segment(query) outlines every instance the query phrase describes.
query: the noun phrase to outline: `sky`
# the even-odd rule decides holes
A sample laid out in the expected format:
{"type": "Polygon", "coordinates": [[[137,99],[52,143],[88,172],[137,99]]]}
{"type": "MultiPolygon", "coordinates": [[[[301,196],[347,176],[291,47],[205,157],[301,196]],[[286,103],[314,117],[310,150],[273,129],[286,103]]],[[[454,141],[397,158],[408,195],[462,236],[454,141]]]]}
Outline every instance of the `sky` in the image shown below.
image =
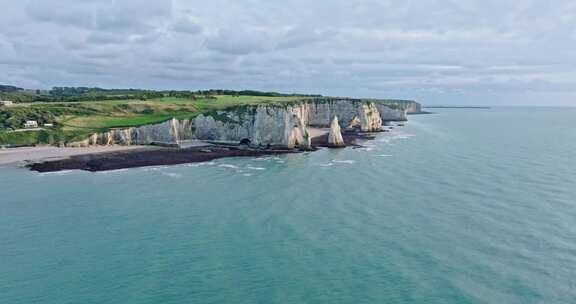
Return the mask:
{"type": "Polygon", "coordinates": [[[416,0],[100,0],[0,0],[0,84],[9,84],[27,88],[50,88],[54,86],[95,86],[107,88],[196,89],[223,88],[323,94],[333,96],[415,99],[425,104],[494,105],[576,105],[576,1],[570,0],[416,0]]]}

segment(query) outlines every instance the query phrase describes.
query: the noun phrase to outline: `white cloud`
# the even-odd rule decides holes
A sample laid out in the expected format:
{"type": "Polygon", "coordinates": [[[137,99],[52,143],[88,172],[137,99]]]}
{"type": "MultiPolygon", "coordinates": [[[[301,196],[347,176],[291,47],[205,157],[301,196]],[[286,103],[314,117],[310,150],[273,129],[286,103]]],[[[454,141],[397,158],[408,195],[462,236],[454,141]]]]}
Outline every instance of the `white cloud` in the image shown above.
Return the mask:
{"type": "Polygon", "coordinates": [[[221,87],[295,91],[333,95],[352,95],[376,97],[411,97],[434,101],[448,97],[481,100],[498,93],[522,96],[528,91],[555,95],[554,102],[572,103],[576,98],[576,54],[573,50],[576,45],[576,3],[568,0],[549,2],[530,0],[401,1],[397,0],[289,0],[281,1],[259,0],[213,0],[209,2],[196,0],[28,0],[3,3],[4,14],[0,21],[0,82],[26,86],[87,85],[193,89],[221,87]]]}
{"type": "Polygon", "coordinates": [[[172,29],[176,32],[191,34],[196,34],[201,32],[202,28],[196,21],[189,17],[181,17],[175,21],[172,26],[172,29]]]}

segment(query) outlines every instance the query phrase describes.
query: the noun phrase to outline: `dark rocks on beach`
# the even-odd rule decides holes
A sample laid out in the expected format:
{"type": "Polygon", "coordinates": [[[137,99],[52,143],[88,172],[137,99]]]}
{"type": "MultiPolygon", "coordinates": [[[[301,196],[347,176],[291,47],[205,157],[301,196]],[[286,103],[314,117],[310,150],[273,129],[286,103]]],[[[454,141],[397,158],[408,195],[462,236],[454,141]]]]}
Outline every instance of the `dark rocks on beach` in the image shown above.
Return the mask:
{"type": "Polygon", "coordinates": [[[276,150],[257,150],[218,148],[209,149],[211,150],[192,148],[185,149],[167,148],[160,148],[147,150],[115,152],[89,155],[75,156],[65,159],[35,163],[27,165],[29,169],[39,172],[53,172],[65,170],[83,170],[93,172],[115,170],[127,168],[166,165],[174,165],[188,163],[204,162],[226,157],[255,157],[265,155],[269,155],[287,153],[293,153],[296,151],[286,150],[282,151],[276,150]]]}
{"type": "Polygon", "coordinates": [[[359,144],[360,141],[373,139],[376,137],[370,133],[366,133],[360,132],[353,130],[346,130],[342,132],[342,136],[345,144],[344,146],[335,146],[329,143],[328,138],[328,133],[321,136],[316,137],[312,139],[312,146],[315,147],[338,148],[353,147],[362,147],[359,144]]]}
{"type": "MultiPolygon", "coordinates": [[[[64,159],[28,164],[27,167],[31,170],[39,172],[53,172],[65,170],[83,170],[93,172],[114,170],[139,167],[182,164],[204,162],[227,157],[256,157],[266,155],[273,155],[303,152],[301,150],[281,149],[275,149],[271,147],[264,149],[255,149],[244,146],[231,146],[213,145],[209,149],[205,147],[184,148],[156,147],[142,150],[114,152],[74,156],[64,159]]],[[[334,146],[328,143],[328,134],[323,135],[312,139],[312,152],[319,147],[338,148],[347,147],[360,148],[359,141],[373,139],[374,134],[354,131],[344,131],[342,135],[345,146],[334,146]]]]}

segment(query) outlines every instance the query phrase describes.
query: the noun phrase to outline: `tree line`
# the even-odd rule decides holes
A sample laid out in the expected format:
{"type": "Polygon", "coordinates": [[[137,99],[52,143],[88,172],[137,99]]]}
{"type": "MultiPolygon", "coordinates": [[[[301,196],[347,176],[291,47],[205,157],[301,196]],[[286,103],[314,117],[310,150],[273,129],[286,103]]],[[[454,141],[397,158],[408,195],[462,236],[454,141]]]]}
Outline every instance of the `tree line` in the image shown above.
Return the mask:
{"type": "Polygon", "coordinates": [[[199,90],[195,91],[187,90],[166,90],[162,91],[134,89],[106,89],[95,87],[53,87],[50,91],[30,90],[26,90],[14,86],[6,85],[0,85],[0,99],[7,100],[11,100],[15,102],[79,102],[135,99],[139,100],[158,99],[156,98],[170,97],[192,99],[198,99],[215,98],[216,95],[241,96],[258,96],[281,97],[292,96],[315,97],[320,97],[323,95],[288,94],[273,92],[267,92],[252,90],[233,90],[221,89],[199,90]]]}

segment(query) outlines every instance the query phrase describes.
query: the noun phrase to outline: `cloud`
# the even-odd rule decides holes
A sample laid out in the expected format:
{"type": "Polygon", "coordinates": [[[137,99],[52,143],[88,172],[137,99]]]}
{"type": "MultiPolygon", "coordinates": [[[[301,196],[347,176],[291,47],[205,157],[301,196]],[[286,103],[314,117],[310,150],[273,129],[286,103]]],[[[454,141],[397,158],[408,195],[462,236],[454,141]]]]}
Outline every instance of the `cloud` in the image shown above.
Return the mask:
{"type": "Polygon", "coordinates": [[[196,34],[201,32],[202,31],[202,27],[193,20],[188,17],[181,17],[174,22],[172,26],[173,31],[181,33],[192,34],[196,34]]]}
{"type": "Polygon", "coordinates": [[[88,37],[86,41],[87,42],[89,43],[102,45],[105,44],[118,44],[126,42],[126,37],[119,35],[111,33],[103,32],[92,32],[88,37]]]}
{"type": "Polygon", "coordinates": [[[277,47],[281,49],[284,48],[294,48],[306,46],[310,46],[313,44],[321,42],[327,42],[337,33],[332,30],[320,30],[308,29],[301,27],[290,28],[290,29],[284,33],[282,37],[280,37],[277,47]]]}
{"type": "Polygon", "coordinates": [[[246,55],[246,54],[263,52],[272,50],[274,46],[271,35],[267,31],[259,29],[226,28],[217,30],[216,34],[209,36],[206,42],[206,45],[208,49],[231,55],[246,55]]]}
{"type": "Polygon", "coordinates": [[[89,3],[84,3],[84,5],[80,5],[72,3],[68,3],[65,1],[58,2],[42,0],[31,0],[25,8],[28,15],[35,21],[56,23],[65,26],[69,26],[90,27],[93,21],[93,15],[91,12],[94,7],[89,3]]]}
{"type": "Polygon", "coordinates": [[[549,2],[529,0],[402,1],[398,0],[287,0],[283,1],[255,0],[215,0],[209,1],[157,0],[29,0],[25,1],[7,1],[3,6],[3,16],[0,20],[0,81],[17,85],[45,87],[67,85],[192,89],[221,87],[278,90],[351,96],[421,98],[431,102],[447,100],[464,103],[493,97],[499,93],[508,96],[497,100],[515,103],[525,102],[527,92],[537,92],[540,97],[548,94],[553,102],[572,104],[576,98],[576,53],[572,51],[576,45],[576,3],[568,0],[549,2]]]}

